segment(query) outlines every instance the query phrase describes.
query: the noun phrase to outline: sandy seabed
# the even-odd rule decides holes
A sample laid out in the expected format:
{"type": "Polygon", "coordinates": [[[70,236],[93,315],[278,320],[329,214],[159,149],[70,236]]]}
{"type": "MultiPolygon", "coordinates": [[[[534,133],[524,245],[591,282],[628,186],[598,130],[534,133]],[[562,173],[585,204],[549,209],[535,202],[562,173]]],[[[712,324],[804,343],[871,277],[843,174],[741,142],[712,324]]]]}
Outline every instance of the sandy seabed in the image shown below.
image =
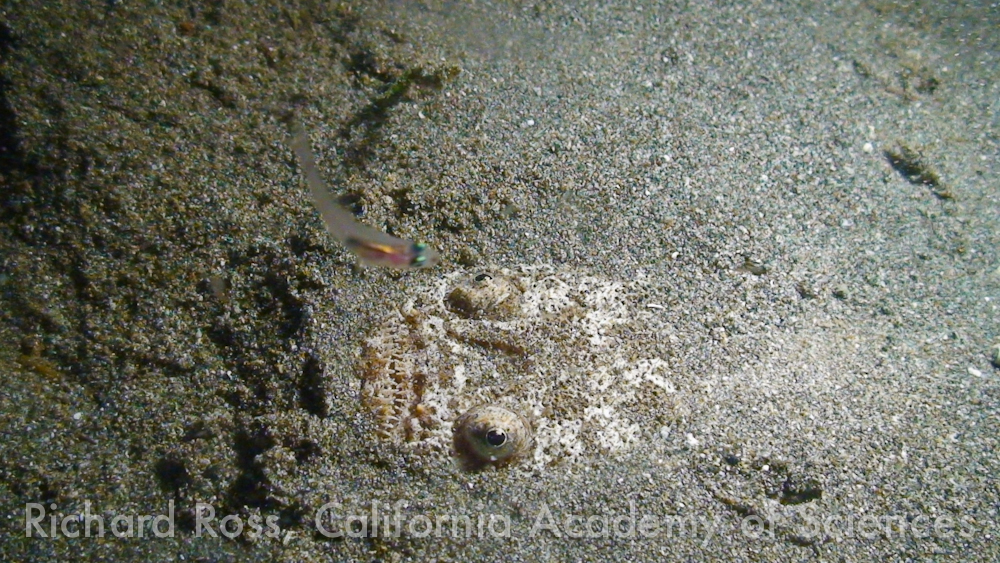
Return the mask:
{"type": "MultiPolygon", "coordinates": [[[[2,290],[0,420],[1,560],[392,561],[798,561],[1000,560],[996,540],[999,328],[1000,13],[987,3],[880,2],[768,3],[262,3],[12,2],[0,6],[0,286],[2,290]],[[431,453],[385,436],[363,396],[361,366],[365,341],[419,291],[456,272],[488,272],[521,264],[570,270],[626,286],[645,279],[636,303],[655,331],[615,332],[622,350],[656,349],[669,394],[634,398],[628,446],[468,472],[441,447],[431,453]],[[325,180],[359,221],[404,238],[428,241],[445,259],[432,270],[397,273],[357,266],[353,256],[327,235],[301,179],[279,116],[291,109],[305,122],[325,180]]],[[[601,435],[604,397],[598,384],[587,397],[597,410],[575,430],[583,441],[601,435]]],[[[521,350],[520,370],[545,363],[543,346],[521,350]]],[[[585,378],[541,382],[579,394],[585,378]]],[[[538,418],[560,420],[560,404],[541,404],[538,418]]],[[[497,361],[480,338],[478,366],[497,361]]]]}

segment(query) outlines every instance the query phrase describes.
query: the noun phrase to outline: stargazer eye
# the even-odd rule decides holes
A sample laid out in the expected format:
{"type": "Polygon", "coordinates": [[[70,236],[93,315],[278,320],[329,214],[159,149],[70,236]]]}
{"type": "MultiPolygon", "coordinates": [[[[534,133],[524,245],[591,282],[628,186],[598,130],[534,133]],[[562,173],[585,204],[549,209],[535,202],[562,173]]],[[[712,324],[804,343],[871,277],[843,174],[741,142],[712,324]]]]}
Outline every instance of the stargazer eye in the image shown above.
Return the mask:
{"type": "Polygon", "coordinates": [[[532,430],[529,422],[517,413],[495,405],[479,405],[466,412],[455,421],[453,428],[453,445],[455,453],[460,457],[463,466],[466,470],[475,471],[490,466],[502,466],[510,463],[527,452],[532,445],[532,430]]]}
{"type": "Polygon", "coordinates": [[[505,432],[501,430],[496,429],[492,429],[487,432],[485,438],[487,443],[492,446],[497,447],[502,446],[506,442],[507,438],[505,432]]]}

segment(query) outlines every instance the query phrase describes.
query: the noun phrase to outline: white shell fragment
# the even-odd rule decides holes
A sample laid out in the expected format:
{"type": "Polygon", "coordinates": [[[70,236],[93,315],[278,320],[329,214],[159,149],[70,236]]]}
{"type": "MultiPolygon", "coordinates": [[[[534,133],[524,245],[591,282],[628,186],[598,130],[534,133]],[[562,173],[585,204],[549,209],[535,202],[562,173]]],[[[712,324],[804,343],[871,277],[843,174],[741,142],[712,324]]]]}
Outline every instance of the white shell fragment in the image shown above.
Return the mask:
{"type": "Polygon", "coordinates": [[[671,422],[673,384],[668,362],[669,342],[649,326],[657,310],[642,302],[643,281],[616,282],[565,269],[540,266],[523,266],[517,269],[491,269],[448,274],[430,286],[411,289],[412,298],[375,330],[366,341],[361,360],[362,400],[375,416],[382,436],[430,455],[458,454],[467,465],[521,463],[539,468],[584,456],[623,452],[647,434],[671,422]],[[490,437],[503,446],[502,451],[481,446],[489,429],[504,433],[505,442],[496,433],[490,437]],[[471,445],[474,453],[463,452],[461,447],[471,445]]]}

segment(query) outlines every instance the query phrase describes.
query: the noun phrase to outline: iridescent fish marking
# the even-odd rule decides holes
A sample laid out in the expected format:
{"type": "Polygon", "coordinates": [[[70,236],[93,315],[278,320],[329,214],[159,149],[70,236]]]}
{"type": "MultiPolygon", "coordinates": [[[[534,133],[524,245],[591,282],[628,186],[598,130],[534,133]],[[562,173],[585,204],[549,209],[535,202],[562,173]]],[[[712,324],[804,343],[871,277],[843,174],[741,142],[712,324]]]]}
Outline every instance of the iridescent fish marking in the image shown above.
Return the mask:
{"type": "Polygon", "coordinates": [[[320,213],[329,232],[357,256],[360,262],[369,265],[400,269],[430,268],[440,261],[439,253],[424,243],[397,238],[355,220],[351,214],[340,206],[328,190],[320,175],[311,150],[308,137],[303,127],[293,119],[289,125],[291,132],[290,145],[297,158],[316,206],[320,213]]]}

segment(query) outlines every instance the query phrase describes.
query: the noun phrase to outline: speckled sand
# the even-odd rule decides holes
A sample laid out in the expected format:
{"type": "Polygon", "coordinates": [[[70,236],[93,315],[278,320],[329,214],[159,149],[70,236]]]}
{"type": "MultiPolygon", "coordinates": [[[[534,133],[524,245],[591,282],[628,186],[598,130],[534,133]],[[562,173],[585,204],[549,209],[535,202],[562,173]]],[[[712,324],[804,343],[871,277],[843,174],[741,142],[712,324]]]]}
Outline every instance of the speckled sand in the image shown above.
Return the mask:
{"type": "MultiPolygon", "coordinates": [[[[1000,296],[1000,14],[995,4],[919,2],[603,3],[611,6],[505,2],[100,2],[11,0],[0,7],[0,286],[3,303],[0,327],[0,560],[211,561],[997,561],[999,369],[992,364],[1000,296]],[[468,474],[454,460],[378,439],[376,421],[360,400],[358,365],[363,341],[398,305],[448,272],[540,263],[622,282],[651,280],[647,299],[681,404],[664,408],[629,448],[539,468],[527,464],[468,474]],[[399,273],[363,268],[323,230],[276,115],[294,107],[308,130],[325,178],[362,222],[438,247],[445,260],[431,271],[399,273]],[[49,537],[52,514],[95,514],[120,524],[167,513],[140,538],[49,537]],[[212,537],[197,526],[196,504],[212,505],[216,519],[246,525],[238,538],[212,537]],[[325,505],[354,520],[350,538],[325,538],[315,521],[325,505]],[[464,535],[425,527],[469,518],[464,535]],[[42,524],[26,537],[26,516],[43,510],[42,524]]],[[[80,531],[73,515],[64,531],[80,531]]]]}

